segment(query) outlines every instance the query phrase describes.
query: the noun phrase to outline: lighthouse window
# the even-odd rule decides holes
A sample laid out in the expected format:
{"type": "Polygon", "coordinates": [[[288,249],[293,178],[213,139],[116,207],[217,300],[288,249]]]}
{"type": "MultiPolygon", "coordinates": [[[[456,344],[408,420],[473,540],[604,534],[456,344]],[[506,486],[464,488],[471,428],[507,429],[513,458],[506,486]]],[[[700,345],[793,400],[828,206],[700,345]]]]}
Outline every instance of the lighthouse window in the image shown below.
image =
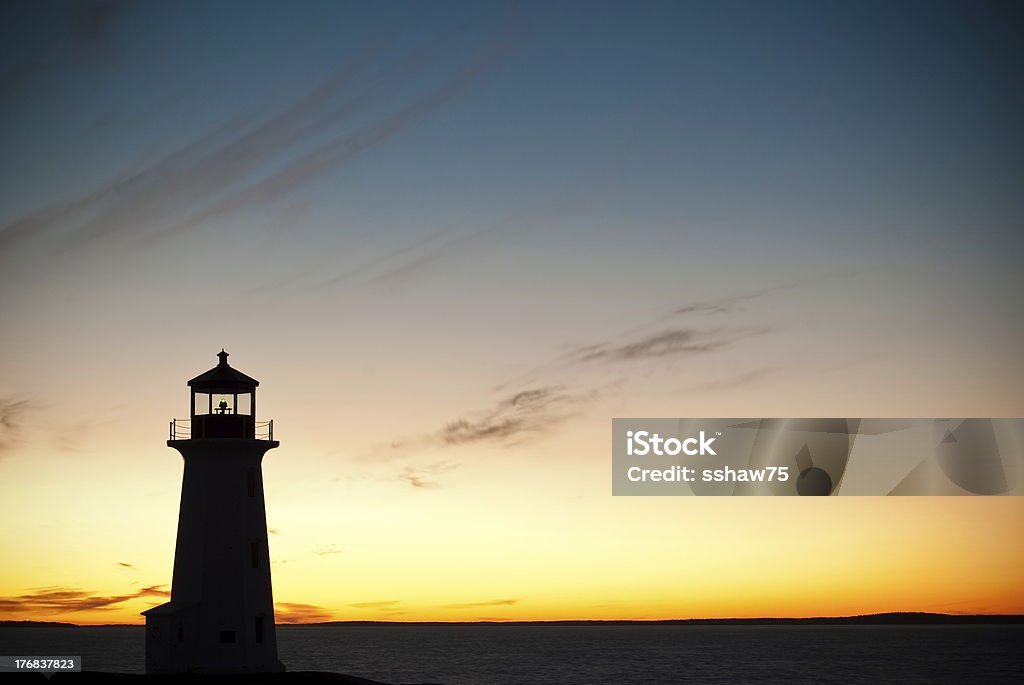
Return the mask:
{"type": "Polygon", "coordinates": [[[264,635],[264,616],[255,616],[255,641],[262,644],[264,635]]]}
{"type": "Polygon", "coordinates": [[[236,643],[236,631],[220,631],[220,643],[236,643]]]}
{"type": "Polygon", "coordinates": [[[196,415],[205,415],[214,413],[214,408],[213,395],[201,392],[195,392],[193,400],[194,404],[194,410],[196,415]]]}
{"type": "Polygon", "coordinates": [[[251,469],[247,471],[247,489],[248,497],[252,498],[256,496],[256,476],[255,471],[251,469]]]}
{"type": "Polygon", "coordinates": [[[259,567],[259,560],[260,552],[258,543],[254,541],[250,541],[251,563],[251,567],[255,569],[259,567]]]}

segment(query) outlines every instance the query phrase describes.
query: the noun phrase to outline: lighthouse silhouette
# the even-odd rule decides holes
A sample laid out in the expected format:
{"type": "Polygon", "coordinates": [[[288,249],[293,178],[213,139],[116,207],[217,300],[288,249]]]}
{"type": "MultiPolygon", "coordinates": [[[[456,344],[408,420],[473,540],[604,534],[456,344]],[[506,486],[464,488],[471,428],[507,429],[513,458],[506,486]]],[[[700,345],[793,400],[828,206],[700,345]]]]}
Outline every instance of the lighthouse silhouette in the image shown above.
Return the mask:
{"type": "Polygon", "coordinates": [[[256,389],[260,382],[229,366],[226,353],[222,348],[217,366],[187,382],[191,392],[190,419],[172,419],[167,444],[177,450],[185,460],[170,601],[141,613],[146,617],[146,673],[248,673],[285,671],[277,653],[263,483],[261,464],[264,453],[280,444],[273,439],[273,421],[257,422],[256,389]]]}

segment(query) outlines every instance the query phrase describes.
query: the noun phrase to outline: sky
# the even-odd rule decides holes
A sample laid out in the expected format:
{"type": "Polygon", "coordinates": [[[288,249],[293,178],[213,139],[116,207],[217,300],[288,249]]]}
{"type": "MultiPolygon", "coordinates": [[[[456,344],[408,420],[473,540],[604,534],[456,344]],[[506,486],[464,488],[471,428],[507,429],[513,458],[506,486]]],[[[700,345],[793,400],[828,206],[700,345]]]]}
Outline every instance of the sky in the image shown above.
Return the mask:
{"type": "Polygon", "coordinates": [[[263,460],[277,620],[500,620],[834,615],[894,611],[1024,613],[1024,501],[1020,498],[612,498],[609,468],[611,417],[1024,417],[1024,274],[1024,53],[1021,7],[1002,2],[154,2],[3,2],[0,14],[0,547],[0,618],[140,624],[139,610],[167,601],[183,463],[165,443],[169,419],[188,415],[187,380],[213,366],[222,347],[233,366],[260,380],[259,419],[273,419],[280,445],[263,460]]]}

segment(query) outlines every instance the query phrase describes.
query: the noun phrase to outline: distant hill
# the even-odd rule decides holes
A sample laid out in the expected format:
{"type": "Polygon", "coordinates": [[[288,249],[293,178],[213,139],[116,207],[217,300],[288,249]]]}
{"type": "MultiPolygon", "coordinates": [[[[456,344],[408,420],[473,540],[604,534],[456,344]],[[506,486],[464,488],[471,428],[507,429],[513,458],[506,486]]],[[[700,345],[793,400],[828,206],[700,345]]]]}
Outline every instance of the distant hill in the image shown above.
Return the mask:
{"type": "Polygon", "coordinates": [[[37,627],[79,627],[77,624],[61,622],[29,621],[18,621],[2,620],[0,623],[0,627],[24,627],[28,628],[37,627]]]}
{"type": "MultiPolygon", "coordinates": [[[[829,617],[790,618],[778,617],[748,618],[709,618],[646,620],[563,620],[541,621],[486,621],[464,622],[417,622],[409,625],[481,625],[632,625],[840,625],[844,624],[865,625],[988,624],[1015,624],[1024,623],[1024,615],[963,615],[915,612],[893,612],[867,615],[829,617]]],[[[335,621],[304,625],[361,625],[384,624],[393,625],[400,622],[374,621],[335,621]]]]}
{"type": "MultiPolygon", "coordinates": [[[[892,612],[851,616],[795,618],[773,617],[751,618],[706,618],[647,620],[572,620],[524,621],[406,622],[382,621],[336,621],[312,623],[278,624],[278,626],[299,625],[313,626],[364,625],[530,625],[565,625],[570,626],[605,625],[944,625],[967,624],[1024,624],[1024,615],[989,615],[985,614],[965,615],[916,612],[892,612]]],[[[0,627],[105,627],[124,626],[142,628],[142,624],[124,624],[82,625],[63,622],[25,621],[0,621],[0,627]]]]}

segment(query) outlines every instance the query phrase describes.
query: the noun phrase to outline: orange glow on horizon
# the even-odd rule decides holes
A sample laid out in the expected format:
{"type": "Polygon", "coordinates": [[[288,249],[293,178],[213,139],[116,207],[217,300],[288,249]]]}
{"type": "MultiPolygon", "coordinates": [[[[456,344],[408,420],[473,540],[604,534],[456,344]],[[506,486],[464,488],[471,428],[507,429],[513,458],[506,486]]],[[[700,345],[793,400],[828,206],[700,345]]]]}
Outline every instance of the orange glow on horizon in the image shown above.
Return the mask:
{"type": "MultiPolygon", "coordinates": [[[[1020,544],[986,532],[994,521],[1021,520],[1024,504],[1020,498],[964,498],[830,498],[823,502],[758,499],[642,498],[603,508],[620,509],[593,531],[564,522],[542,527],[545,507],[514,522],[492,518],[423,538],[433,522],[459,515],[459,504],[449,508],[439,499],[419,512],[425,525],[410,525],[402,535],[386,517],[342,549],[327,548],[295,559],[295,552],[308,546],[295,534],[271,535],[275,595],[279,623],[338,621],[460,622],[475,621],[627,620],[841,616],[897,612],[968,614],[1024,614],[1024,587],[1019,570],[1024,559],[1020,544]],[[693,542],[679,545],[674,526],[645,526],[641,521],[688,510],[694,522],[685,533],[693,542]],[[755,529],[769,521],[783,534],[758,536],[755,529]]],[[[80,624],[143,624],[138,612],[166,600],[159,592],[169,588],[174,514],[172,501],[170,511],[160,511],[164,534],[145,541],[131,521],[120,522],[125,531],[92,548],[76,546],[80,567],[57,572],[62,554],[43,544],[24,540],[18,565],[6,564],[0,577],[0,594],[5,598],[2,620],[62,621],[80,624]],[[32,604],[32,596],[80,590],[61,610],[59,597],[46,606],[32,604]],[[135,545],[136,562],[117,568],[102,559],[120,557],[135,545]],[[128,597],[97,609],[75,609],[76,604],[128,597]],[[41,577],[28,570],[43,566],[53,570],[41,577]]],[[[282,519],[288,507],[272,499],[268,507],[282,519]]],[[[586,510],[595,515],[601,507],[599,498],[586,510]]]]}

